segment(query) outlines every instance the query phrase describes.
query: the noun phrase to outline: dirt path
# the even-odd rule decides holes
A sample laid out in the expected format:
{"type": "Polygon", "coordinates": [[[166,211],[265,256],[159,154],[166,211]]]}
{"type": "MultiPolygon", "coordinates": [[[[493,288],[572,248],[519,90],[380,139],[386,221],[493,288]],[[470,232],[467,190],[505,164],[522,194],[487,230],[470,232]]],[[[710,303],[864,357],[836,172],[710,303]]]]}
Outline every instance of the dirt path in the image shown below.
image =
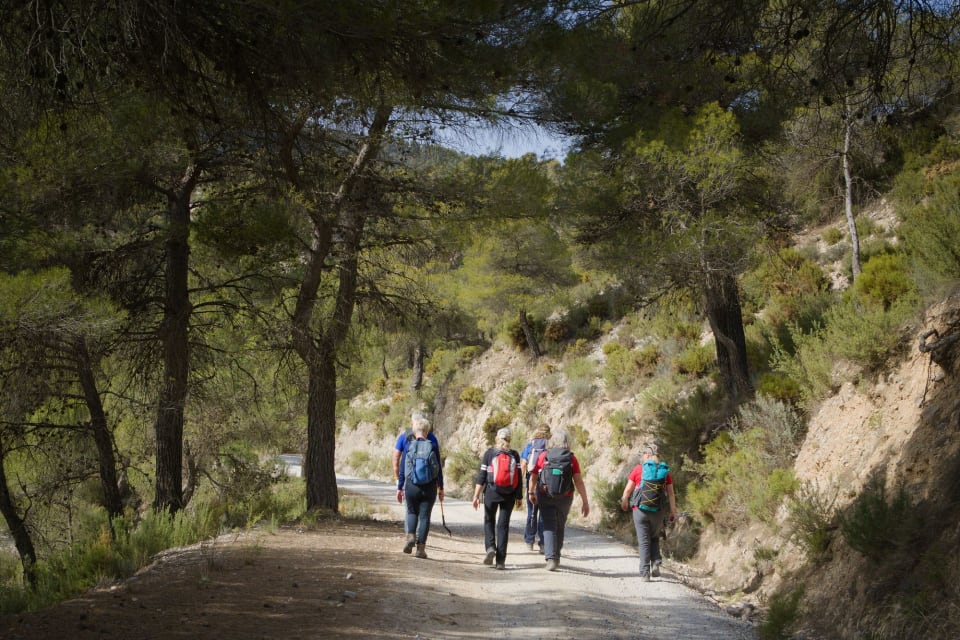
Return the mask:
{"type": "Polygon", "coordinates": [[[222,537],[216,541],[163,554],[153,565],[125,583],[103,588],[36,614],[0,617],[0,638],[7,640],[225,638],[294,640],[312,638],[407,638],[427,640],[481,638],[592,638],[698,640],[754,639],[752,627],[726,615],[675,579],[668,563],[662,576],[647,584],[637,577],[635,550],[596,534],[569,529],[560,571],[546,572],[541,554],[526,550],[521,533],[522,518],[515,512],[506,572],[483,565],[482,516],[466,502],[448,499],[443,511],[452,536],[443,529],[437,504],[425,561],[402,554],[402,508],[395,503],[392,487],[380,483],[343,478],[341,488],[364,495],[372,502],[390,505],[379,521],[326,522],[309,531],[288,527],[275,532],[222,537]]]}

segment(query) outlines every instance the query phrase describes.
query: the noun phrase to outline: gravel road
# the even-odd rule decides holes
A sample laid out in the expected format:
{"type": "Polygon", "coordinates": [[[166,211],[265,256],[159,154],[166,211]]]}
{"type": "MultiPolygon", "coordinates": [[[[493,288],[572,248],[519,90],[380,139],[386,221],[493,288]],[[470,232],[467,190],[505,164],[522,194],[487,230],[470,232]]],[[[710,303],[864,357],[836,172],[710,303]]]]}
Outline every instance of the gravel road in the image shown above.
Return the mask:
{"type": "MultiPolygon", "coordinates": [[[[667,562],[661,576],[648,583],[639,578],[636,550],[608,537],[568,526],[560,570],[546,572],[541,554],[527,549],[522,539],[523,512],[514,512],[505,572],[483,565],[482,513],[463,500],[447,498],[442,511],[438,502],[434,508],[431,533],[427,545],[429,559],[398,558],[399,562],[408,562],[417,579],[429,583],[428,591],[443,596],[426,599],[424,603],[435,608],[438,621],[447,615],[440,599],[456,603],[450,614],[456,617],[455,628],[445,629],[431,625],[415,636],[421,638],[502,638],[506,639],[555,638],[601,638],[657,640],[752,640],[757,637],[752,625],[729,616],[675,578],[667,562]],[[443,517],[452,534],[448,534],[441,525],[443,517]]],[[[353,478],[342,478],[339,485],[345,491],[362,495],[375,504],[391,505],[389,519],[402,519],[403,507],[397,504],[392,485],[353,478]]],[[[397,554],[402,543],[402,529],[397,540],[397,554]]],[[[579,498],[575,498],[574,511],[579,510],[579,498]]]]}

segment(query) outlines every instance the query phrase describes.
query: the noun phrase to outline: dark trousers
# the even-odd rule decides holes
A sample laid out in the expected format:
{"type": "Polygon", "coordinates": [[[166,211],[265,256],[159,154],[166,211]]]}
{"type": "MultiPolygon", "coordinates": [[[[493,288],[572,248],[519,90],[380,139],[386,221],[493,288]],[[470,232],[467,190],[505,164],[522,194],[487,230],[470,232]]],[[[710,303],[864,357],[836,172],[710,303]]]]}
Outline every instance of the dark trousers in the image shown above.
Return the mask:
{"type": "Polygon", "coordinates": [[[484,533],[486,550],[496,550],[495,558],[497,565],[505,562],[508,540],[509,525],[514,503],[513,499],[505,500],[491,501],[488,494],[484,501],[484,533]]]}
{"type": "Polygon", "coordinates": [[[437,483],[426,485],[417,485],[407,480],[404,485],[404,493],[406,508],[405,530],[408,534],[412,533],[416,534],[416,543],[425,544],[430,528],[430,519],[433,506],[437,498],[437,483]]]}

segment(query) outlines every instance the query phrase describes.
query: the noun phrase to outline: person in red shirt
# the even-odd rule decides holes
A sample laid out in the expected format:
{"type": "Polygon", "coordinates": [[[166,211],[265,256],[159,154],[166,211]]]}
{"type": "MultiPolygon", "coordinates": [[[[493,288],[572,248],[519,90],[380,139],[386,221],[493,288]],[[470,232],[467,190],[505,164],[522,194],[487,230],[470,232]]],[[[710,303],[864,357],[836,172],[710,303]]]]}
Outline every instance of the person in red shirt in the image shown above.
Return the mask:
{"type": "Polygon", "coordinates": [[[527,496],[533,504],[538,505],[543,519],[544,556],[547,571],[555,571],[559,566],[564,538],[565,525],[573,502],[575,488],[581,499],[581,514],[586,518],[589,513],[589,503],[578,460],[569,450],[569,436],[566,430],[558,429],[553,432],[547,445],[547,450],[541,453],[531,470],[527,496]],[[563,478],[560,492],[552,496],[540,472],[544,470],[563,478]]]}
{"type": "MultiPolygon", "coordinates": [[[[664,522],[665,511],[661,508],[657,511],[649,511],[632,506],[632,515],[637,535],[640,563],[639,573],[642,579],[647,581],[659,576],[662,559],[659,542],[661,529],[664,522]]],[[[630,473],[621,500],[621,509],[625,511],[630,510],[629,500],[634,490],[642,481],[643,462],[651,460],[659,462],[658,447],[653,443],[644,447],[640,464],[636,465],[630,473]]],[[[665,493],[669,503],[669,516],[671,523],[676,517],[676,504],[672,477],[668,472],[665,482],[665,493]]]]}

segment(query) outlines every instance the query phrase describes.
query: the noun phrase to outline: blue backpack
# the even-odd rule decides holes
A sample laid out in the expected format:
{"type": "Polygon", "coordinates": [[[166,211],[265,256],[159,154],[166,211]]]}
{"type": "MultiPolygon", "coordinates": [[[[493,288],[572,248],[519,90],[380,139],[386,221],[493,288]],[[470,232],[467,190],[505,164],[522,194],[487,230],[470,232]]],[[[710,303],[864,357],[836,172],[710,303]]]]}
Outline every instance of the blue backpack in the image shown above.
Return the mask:
{"type": "Polygon", "coordinates": [[[665,462],[657,462],[653,460],[648,460],[642,464],[642,476],[631,497],[630,505],[649,512],[658,512],[663,506],[663,501],[665,494],[666,481],[669,471],[669,465],[665,462]]]}
{"type": "Polygon", "coordinates": [[[425,485],[436,481],[439,475],[439,461],[431,441],[426,439],[420,440],[413,438],[408,441],[405,456],[405,476],[417,485],[425,485]]]}

